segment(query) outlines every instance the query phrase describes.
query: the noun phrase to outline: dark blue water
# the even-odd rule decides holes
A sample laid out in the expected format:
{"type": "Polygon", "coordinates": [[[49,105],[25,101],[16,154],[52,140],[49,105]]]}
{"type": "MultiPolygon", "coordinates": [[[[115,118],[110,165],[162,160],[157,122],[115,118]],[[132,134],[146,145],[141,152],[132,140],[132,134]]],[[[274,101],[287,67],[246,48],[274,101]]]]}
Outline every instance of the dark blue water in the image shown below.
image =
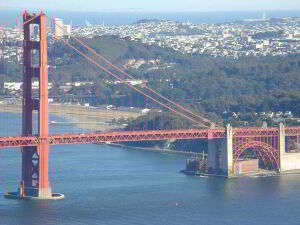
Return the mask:
{"type": "MultiPolygon", "coordinates": [[[[168,13],[164,12],[158,13],[136,12],[78,12],[56,11],[47,11],[48,15],[61,18],[67,23],[71,23],[75,26],[85,25],[87,21],[92,24],[120,25],[134,23],[142,19],[157,19],[177,21],[182,22],[186,22],[188,21],[196,24],[205,23],[217,23],[230,22],[245,19],[255,19],[262,18],[264,12],[268,18],[278,18],[287,17],[300,16],[300,10],[291,10],[289,11],[251,11],[211,12],[186,12],[168,13]]],[[[0,10],[0,21],[12,23],[15,23],[15,20],[20,11],[14,10],[0,10]]]]}
{"type": "MultiPolygon", "coordinates": [[[[66,195],[66,199],[61,201],[22,201],[8,200],[0,197],[0,225],[87,225],[91,224],[110,225],[251,225],[280,225],[284,224],[299,225],[300,221],[299,207],[300,199],[300,176],[287,176],[268,178],[222,180],[224,179],[188,177],[177,172],[184,167],[185,156],[146,152],[132,151],[100,145],[76,145],[72,146],[57,146],[52,148],[50,170],[53,189],[66,195]]],[[[20,152],[14,149],[0,150],[0,191],[14,190],[20,179],[20,152]]],[[[0,123],[0,131],[15,130],[14,125],[18,114],[10,114],[7,120],[0,123]]]]}

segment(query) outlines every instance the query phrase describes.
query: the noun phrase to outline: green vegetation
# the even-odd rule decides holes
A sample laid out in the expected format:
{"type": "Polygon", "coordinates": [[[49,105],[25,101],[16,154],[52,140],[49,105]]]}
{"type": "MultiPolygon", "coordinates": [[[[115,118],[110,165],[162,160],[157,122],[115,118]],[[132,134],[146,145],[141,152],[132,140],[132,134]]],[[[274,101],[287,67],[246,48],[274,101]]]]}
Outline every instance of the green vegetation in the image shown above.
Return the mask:
{"type": "MultiPolygon", "coordinates": [[[[138,69],[131,68],[127,70],[136,78],[148,80],[150,86],[157,90],[162,94],[177,102],[181,103],[195,111],[207,113],[212,118],[221,118],[224,111],[233,112],[239,112],[250,117],[252,112],[271,111],[292,111],[295,116],[300,116],[300,75],[300,55],[295,55],[272,57],[246,57],[238,59],[226,58],[213,58],[206,56],[187,56],[169,49],[165,49],[155,46],[147,46],[140,43],[112,36],[104,36],[85,41],[97,51],[122,68],[130,59],[159,60],[159,65],[142,64],[138,69]]],[[[107,82],[103,78],[110,78],[98,69],[88,63],[76,53],[61,43],[57,43],[55,52],[50,48],[50,60],[55,54],[57,69],[57,84],[74,81],[93,81],[97,84],[87,88],[90,92],[86,93],[86,89],[75,88],[70,92],[75,96],[81,94],[89,95],[89,101],[96,104],[106,103],[125,104],[129,102],[135,106],[144,106],[144,99],[138,94],[125,87],[120,88],[107,82]]],[[[13,64],[6,64],[1,62],[0,69],[0,80],[20,80],[20,68],[13,64]]],[[[71,41],[74,45],[77,42],[71,41]]]]}
{"type": "Polygon", "coordinates": [[[140,117],[132,121],[130,121],[126,129],[129,130],[154,130],[169,129],[167,130],[175,129],[190,128],[194,126],[195,125],[191,122],[181,118],[179,116],[164,112],[151,112],[148,114],[140,117]]]}
{"type": "MultiPolygon", "coordinates": [[[[215,113],[219,115],[226,110],[245,113],[259,111],[292,111],[295,115],[300,115],[299,99],[300,101],[300,55],[294,55],[278,57],[248,57],[239,59],[223,58],[213,58],[201,56],[186,56],[168,49],[164,49],[154,46],[146,46],[136,42],[120,39],[116,37],[102,37],[88,41],[92,47],[118,65],[122,66],[130,59],[143,59],[147,60],[158,59],[163,63],[170,65],[170,67],[160,67],[153,69],[151,65],[144,65],[137,69],[132,69],[128,71],[136,77],[148,80],[150,86],[156,89],[164,95],[178,102],[183,102],[187,103],[197,111],[202,111],[211,113],[215,113]]],[[[98,81],[99,86],[101,83],[100,79],[101,72],[88,64],[75,53],[62,47],[61,57],[63,62],[58,69],[58,74],[61,74],[60,82],[65,81],[87,80],[98,81]]],[[[130,91],[125,88],[119,95],[123,94],[130,91]]]]}

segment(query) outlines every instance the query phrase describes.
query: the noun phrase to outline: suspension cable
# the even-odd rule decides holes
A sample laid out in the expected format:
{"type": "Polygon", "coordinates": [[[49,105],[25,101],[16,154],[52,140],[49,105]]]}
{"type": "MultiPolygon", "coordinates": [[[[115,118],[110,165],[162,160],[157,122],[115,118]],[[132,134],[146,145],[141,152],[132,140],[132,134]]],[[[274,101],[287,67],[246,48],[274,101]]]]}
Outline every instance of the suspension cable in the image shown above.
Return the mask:
{"type": "Polygon", "coordinates": [[[112,76],[120,81],[124,82],[126,85],[143,95],[148,98],[160,105],[176,114],[186,118],[187,119],[201,126],[208,128],[210,126],[208,126],[201,122],[197,121],[194,119],[176,110],[161,102],[149,95],[145,93],[141,90],[135,87],[129,83],[125,82],[124,81],[124,80],[117,75],[102,66],[94,60],[71,44],[64,40],[62,40],[64,43],[75,51],[80,55],[103,71],[112,76]]]}
{"type": "MultiPolygon", "coordinates": [[[[175,113],[180,115],[202,126],[209,127],[202,122],[197,121],[191,117],[186,115],[155,99],[141,90],[136,88],[132,85],[126,82],[121,78],[117,75],[113,73],[109,70],[99,64],[94,60],[87,55],[82,52],[69,43],[64,40],[63,41],[63,42],[89,61],[96,65],[99,68],[109,74],[113,76],[117,79],[123,82],[133,89],[137,91],[146,97],[149,98],[155,102],[172,111],[175,113]]],[[[118,67],[113,64],[103,56],[98,53],[86,44],[78,39],[79,38],[75,38],[75,40],[88,50],[96,55],[106,62],[107,64],[113,68],[114,68],[126,76],[131,78],[134,79],[131,75],[122,70],[118,67]]],[[[157,95],[163,99],[171,103],[181,109],[201,119],[205,122],[210,124],[211,127],[215,124],[213,122],[203,117],[198,115],[178,104],[163,96],[149,87],[145,86],[146,89],[157,95]]],[[[62,29],[63,29],[59,24],[58,26],[55,22],[55,25],[62,29]]]]}
{"type": "MultiPolygon", "coordinates": [[[[93,49],[87,44],[78,38],[74,37],[71,37],[83,46],[88,50],[97,56],[104,61],[111,67],[115,69],[124,75],[132,79],[136,79],[134,77],[119,67],[115,65],[102,55],[93,49]]],[[[214,125],[214,122],[213,122],[202,116],[193,112],[185,107],[175,102],[170,99],[165,97],[150,87],[146,85],[144,87],[151,92],[155,94],[161,98],[165,100],[179,108],[184,111],[198,118],[199,118],[205,122],[209,123],[210,125],[214,125]]]]}

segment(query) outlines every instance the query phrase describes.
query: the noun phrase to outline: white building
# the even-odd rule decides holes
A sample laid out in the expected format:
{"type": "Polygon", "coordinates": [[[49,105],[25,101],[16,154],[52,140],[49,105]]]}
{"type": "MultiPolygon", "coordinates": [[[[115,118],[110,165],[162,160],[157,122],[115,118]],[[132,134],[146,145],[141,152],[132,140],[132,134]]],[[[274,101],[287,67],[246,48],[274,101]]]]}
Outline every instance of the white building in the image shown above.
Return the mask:
{"type": "MultiPolygon", "coordinates": [[[[32,89],[34,90],[38,90],[39,88],[39,81],[35,81],[33,82],[32,83],[32,89]]],[[[49,82],[48,85],[48,89],[51,89],[53,87],[52,83],[49,82]]]]}
{"type": "Polygon", "coordinates": [[[6,89],[12,91],[16,91],[21,90],[22,82],[4,82],[4,89],[6,89]]]}
{"type": "Polygon", "coordinates": [[[71,34],[71,25],[68,25],[64,24],[62,19],[56,18],[55,19],[55,38],[57,39],[61,39],[63,37],[72,35],[71,34]]]}
{"type": "MultiPolygon", "coordinates": [[[[20,82],[4,82],[4,89],[6,89],[10,91],[18,91],[22,89],[22,84],[24,83],[20,82]]],[[[39,83],[38,81],[34,81],[33,83],[32,81],[32,89],[35,90],[39,89],[39,83]]],[[[48,89],[51,89],[53,87],[52,83],[48,83],[48,89]]]]}

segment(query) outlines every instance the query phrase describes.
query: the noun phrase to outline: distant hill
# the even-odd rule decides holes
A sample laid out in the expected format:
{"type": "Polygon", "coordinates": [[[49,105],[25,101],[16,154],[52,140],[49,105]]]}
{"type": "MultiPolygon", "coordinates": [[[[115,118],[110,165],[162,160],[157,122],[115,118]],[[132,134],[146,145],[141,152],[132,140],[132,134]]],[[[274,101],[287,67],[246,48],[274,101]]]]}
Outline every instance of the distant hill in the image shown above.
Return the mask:
{"type": "Polygon", "coordinates": [[[147,23],[154,22],[158,22],[162,20],[156,19],[140,19],[142,20],[138,20],[136,23],[136,24],[147,23]]]}
{"type": "MultiPolygon", "coordinates": [[[[45,10],[49,17],[55,16],[56,17],[61,18],[67,23],[71,23],[75,26],[79,26],[86,25],[86,21],[87,21],[94,25],[98,24],[119,25],[130,24],[142,19],[146,18],[164,20],[168,20],[184,22],[188,21],[192,23],[198,24],[203,23],[218,23],[231,22],[245,19],[254,18],[262,18],[262,11],[233,11],[191,12],[132,12],[134,11],[126,12],[111,12],[107,11],[103,12],[89,12],[67,11],[63,11],[57,10],[53,11],[49,10],[45,10]]],[[[4,21],[15,24],[16,17],[19,15],[22,10],[22,7],[18,10],[6,10],[1,6],[0,13],[0,21],[4,21]]],[[[267,11],[267,18],[274,18],[293,17],[293,16],[300,17],[300,10],[278,10],[276,11],[267,11]]]]}
{"type": "MultiPolygon", "coordinates": [[[[245,113],[257,111],[290,111],[299,116],[300,112],[300,55],[295,55],[272,57],[245,57],[237,60],[228,58],[214,58],[203,56],[187,56],[169,49],[165,49],[155,46],[150,46],[113,36],[104,36],[85,41],[97,51],[118,65],[122,67],[130,60],[144,60],[146,63],[136,67],[128,67],[127,71],[135,77],[148,80],[150,86],[174,100],[183,103],[196,111],[200,111],[220,116],[225,110],[245,113]],[[157,60],[159,64],[155,65],[147,62],[153,60],[157,60]]],[[[127,102],[124,96],[128,95],[135,100],[136,105],[141,106],[143,101],[138,94],[124,88],[120,91],[118,87],[108,86],[103,83],[104,74],[80,57],[70,49],[58,43],[56,47],[55,57],[58,63],[57,71],[58,83],[70,81],[96,81],[96,87],[91,87],[92,93],[99,93],[93,97],[96,99],[108,93],[118,99],[117,103],[127,102]]],[[[14,65],[2,63],[0,67],[0,74],[6,72],[8,76],[0,75],[0,79],[10,80],[19,79],[20,75],[14,65]]],[[[50,58],[55,53],[50,51],[50,58]]],[[[93,102],[102,102],[99,99],[93,102]]]]}

